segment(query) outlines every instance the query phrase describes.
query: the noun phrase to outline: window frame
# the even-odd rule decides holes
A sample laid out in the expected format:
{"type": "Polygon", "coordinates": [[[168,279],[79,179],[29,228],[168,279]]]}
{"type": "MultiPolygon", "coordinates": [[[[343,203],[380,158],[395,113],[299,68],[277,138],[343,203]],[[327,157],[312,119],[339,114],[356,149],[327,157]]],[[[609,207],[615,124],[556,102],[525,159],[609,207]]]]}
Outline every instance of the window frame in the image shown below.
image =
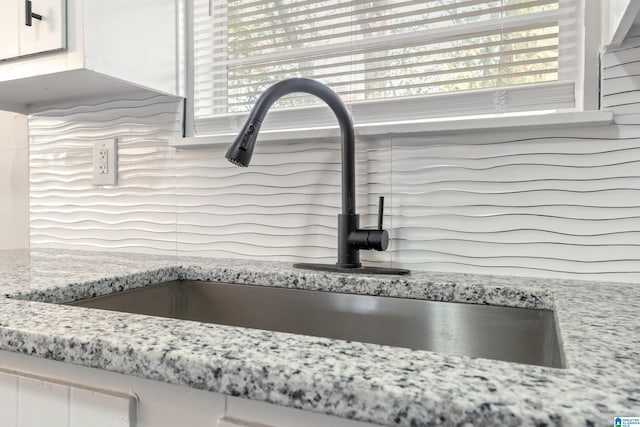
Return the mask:
{"type": "MultiPolygon", "coordinates": [[[[601,34],[600,3],[586,0],[576,0],[577,20],[576,37],[578,61],[573,91],[574,101],[573,107],[557,109],[550,114],[589,112],[599,110],[599,57],[601,34]],[[591,31],[584,31],[586,25],[591,31]]],[[[183,137],[194,138],[224,136],[235,134],[235,130],[241,127],[248,113],[233,113],[222,116],[229,124],[226,130],[214,130],[203,121],[197,125],[195,117],[194,14],[194,0],[181,0],[185,12],[182,18],[185,23],[184,39],[186,60],[182,70],[186,96],[185,103],[183,137]]],[[[275,110],[269,113],[270,118],[265,124],[265,130],[269,132],[268,122],[272,122],[275,128],[279,128],[279,124],[287,122],[304,122],[304,115],[299,115],[302,110],[307,112],[307,116],[317,119],[312,126],[302,126],[298,128],[280,128],[278,132],[284,139],[293,138],[304,133],[298,131],[311,128],[320,129],[337,129],[337,125],[330,111],[322,106],[312,106],[279,110],[275,110]]],[[[465,116],[455,115],[421,120],[414,117],[407,118],[409,123],[422,122],[429,123],[436,122],[451,123],[451,128],[454,132],[456,120],[478,119],[483,123],[482,128],[487,129],[487,122],[494,115],[477,115],[465,116]]],[[[349,108],[371,113],[368,107],[372,104],[381,105],[385,104],[391,109],[403,104],[410,104],[416,100],[409,98],[400,98],[389,100],[378,100],[349,104],[349,108]]],[[[498,124],[502,117],[514,115],[524,117],[530,116],[534,119],[540,116],[540,111],[529,108],[511,108],[507,115],[495,114],[496,128],[502,128],[498,124]]],[[[397,129],[399,121],[387,121],[378,114],[374,121],[359,122],[356,114],[354,118],[356,126],[361,129],[368,126],[374,127],[382,132],[385,122],[397,129]]],[[[484,92],[494,94],[496,88],[428,95],[432,98],[450,98],[453,103],[456,97],[461,98],[473,93],[482,96],[484,92]]],[[[529,86],[540,88],[544,86],[549,89],[566,86],[565,82],[555,82],[510,86],[503,89],[516,94],[527,90],[529,86]]],[[[407,133],[415,133],[416,126],[407,125],[407,133]]],[[[441,133],[446,126],[438,126],[441,133]]],[[[424,124],[416,128],[425,128],[424,124]]],[[[603,123],[609,120],[603,118],[603,123]]],[[[558,0],[562,2],[572,0],[558,0]]]]}

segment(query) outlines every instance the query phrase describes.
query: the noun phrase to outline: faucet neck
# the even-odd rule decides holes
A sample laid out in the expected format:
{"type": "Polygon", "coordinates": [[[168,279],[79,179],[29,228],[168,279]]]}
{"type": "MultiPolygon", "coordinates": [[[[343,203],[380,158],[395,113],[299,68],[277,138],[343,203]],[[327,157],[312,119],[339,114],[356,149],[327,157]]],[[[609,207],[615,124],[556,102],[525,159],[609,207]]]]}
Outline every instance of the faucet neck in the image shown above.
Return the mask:
{"type": "Polygon", "coordinates": [[[251,123],[255,121],[262,122],[273,103],[283,96],[297,92],[307,93],[316,96],[325,102],[333,111],[339,123],[341,134],[341,150],[342,198],[342,215],[356,215],[355,188],[355,136],[351,114],[341,98],[326,86],[313,80],[302,78],[292,78],[276,83],[264,92],[259,98],[251,112],[247,122],[251,123]]]}

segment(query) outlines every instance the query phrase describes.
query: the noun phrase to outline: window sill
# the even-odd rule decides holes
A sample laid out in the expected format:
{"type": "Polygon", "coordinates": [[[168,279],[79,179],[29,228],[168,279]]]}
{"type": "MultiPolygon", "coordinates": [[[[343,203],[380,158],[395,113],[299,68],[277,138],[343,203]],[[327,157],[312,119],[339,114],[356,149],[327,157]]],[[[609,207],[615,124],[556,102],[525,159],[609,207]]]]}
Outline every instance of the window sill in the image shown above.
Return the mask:
{"type": "MultiPolygon", "coordinates": [[[[586,111],[579,112],[553,113],[499,117],[438,119],[419,121],[355,125],[356,137],[367,137],[409,135],[429,136],[434,135],[454,135],[468,133],[515,130],[523,131],[541,129],[548,130],[574,127],[597,126],[605,126],[613,123],[613,113],[609,111],[586,111]]],[[[331,127],[298,129],[286,131],[260,131],[260,141],[285,141],[336,138],[340,136],[339,127],[331,127]]],[[[230,144],[238,134],[221,134],[219,135],[190,137],[186,138],[177,138],[170,140],[169,145],[178,148],[205,148],[209,146],[221,144],[230,144]]]]}

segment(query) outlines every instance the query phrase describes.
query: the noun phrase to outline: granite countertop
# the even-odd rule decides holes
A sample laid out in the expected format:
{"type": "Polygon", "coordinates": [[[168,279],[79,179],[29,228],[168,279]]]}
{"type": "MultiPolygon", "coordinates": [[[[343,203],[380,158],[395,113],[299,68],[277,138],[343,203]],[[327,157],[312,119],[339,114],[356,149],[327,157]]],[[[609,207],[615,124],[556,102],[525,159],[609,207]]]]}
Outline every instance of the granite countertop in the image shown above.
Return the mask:
{"type": "Polygon", "coordinates": [[[409,277],[353,276],[296,270],[289,264],[240,260],[189,258],[52,250],[0,251],[0,293],[8,298],[0,298],[0,350],[12,351],[292,407],[391,426],[463,425],[538,426],[611,426],[614,417],[640,415],[640,285],[446,273],[415,272],[409,277]],[[558,369],[360,343],[184,321],[50,304],[75,300],[180,278],[279,286],[485,304],[551,309],[556,310],[567,369],[558,369]]]}

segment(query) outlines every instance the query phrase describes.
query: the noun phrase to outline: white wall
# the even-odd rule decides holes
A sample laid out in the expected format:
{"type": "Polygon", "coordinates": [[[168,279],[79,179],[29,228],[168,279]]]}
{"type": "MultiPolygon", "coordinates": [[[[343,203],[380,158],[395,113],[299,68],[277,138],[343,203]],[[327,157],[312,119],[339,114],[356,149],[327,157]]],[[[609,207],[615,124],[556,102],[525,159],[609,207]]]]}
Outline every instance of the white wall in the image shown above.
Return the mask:
{"type": "MultiPolygon", "coordinates": [[[[640,129],[636,126],[613,126],[600,129],[589,128],[564,130],[437,137],[404,137],[359,141],[358,163],[358,205],[363,225],[374,225],[377,195],[387,195],[387,225],[393,238],[390,250],[383,253],[363,252],[363,257],[414,269],[635,281],[640,280],[639,230],[640,206],[640,129]]],[[[340,205],[339,147],[323,140],[302,143],[258,145],[250,169],[233,168],[223,157],[227,146],[201,150],[185,150],[177,153],[178,183],[178,252],[197,255],[267,259],[336,262],[335,224],[340,205]]]]}
{"type": "Polygon", "coordinates": [[[29,168],[27,136],[27,117],[18,114],[0,111],[0,249],[6,249],[25,248],[29,246],[29,168]]]}
{"type": "MultiPolygon", "coordinates": [[[[362,225],[374,225],[378,194],[387,196],[388,216],[384,222],[394,237],[389,251],[381,253],[363,252],[364,261],[419,269],[640,282],[640,95],[639,49],[633,40],[621,50],[604,56],[603,106],[615,110],[618,126],[525,132],[495,132],[461,136],[387,137],[357,141],[358,204],[362,225]]],[[[160,97],[148,100],[113,101],[45,112],[31,118],[31,243],[38,246],[169,252],[174,248],[181,254],[273,260],[336,262],[335,223],[340,204],[339,143],[324,141],[258,144],[250,169],[235,168],[224,159],[226,144],[207,149],[174,150],[166,146],[169,136],[179,134],[179,103],[160,97]],[[120,186],[109,189],[97,189],[91,185],[91,139],[108,135],[122,138],[120,186]]]]}

